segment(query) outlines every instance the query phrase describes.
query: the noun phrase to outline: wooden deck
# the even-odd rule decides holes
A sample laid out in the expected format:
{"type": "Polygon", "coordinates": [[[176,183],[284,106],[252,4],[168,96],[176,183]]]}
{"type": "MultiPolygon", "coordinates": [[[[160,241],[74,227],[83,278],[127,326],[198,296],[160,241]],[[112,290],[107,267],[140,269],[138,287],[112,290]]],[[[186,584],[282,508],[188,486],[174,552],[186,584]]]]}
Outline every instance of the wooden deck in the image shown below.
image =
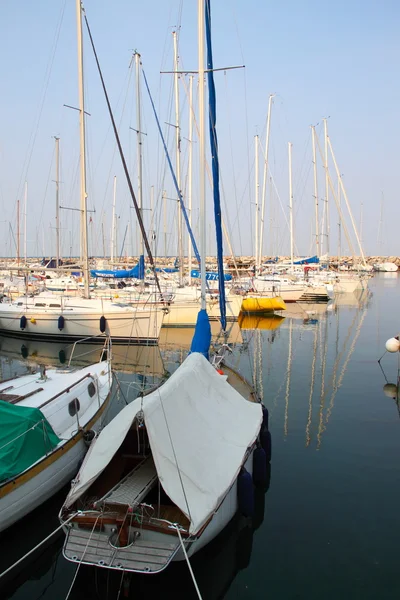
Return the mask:
{"type": "Polygon", "coordinates": [[[170,562],[180,546],[179,540],[173,540],[169,543],[146,540],[142,540],[140,535],[128,546],[121,548],[115,548],[110,543],[108,533],[87,531],[72,527],[68,533],[64,546],[63,553],[66,559],[75,562],[120,570],[127,570],[133,572],[140,572],[155,573],[163,570],[170,562]]]}

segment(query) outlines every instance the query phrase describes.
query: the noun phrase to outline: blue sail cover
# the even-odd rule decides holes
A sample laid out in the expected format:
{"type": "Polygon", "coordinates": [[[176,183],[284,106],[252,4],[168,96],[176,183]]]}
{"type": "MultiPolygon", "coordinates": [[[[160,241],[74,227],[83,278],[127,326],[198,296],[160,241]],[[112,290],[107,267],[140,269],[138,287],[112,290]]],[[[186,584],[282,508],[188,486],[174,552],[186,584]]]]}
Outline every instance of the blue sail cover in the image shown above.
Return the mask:
{"type": "MultiPolygon", "coordinates": [[[[209,281],[219,281],[219,272],[206,272],[206,280],[209,281]]],[[[195,279],[200,279],[201,277],[201,273],[198,269],[195,269],[191,270],[191,277],[195,279]]],[[[232,275],[223,273],[223,274],[224,281],[231,281],[232,279],[232,275]]]]}
{"type": "Polygon", "coordinates": [[[129,270],[91,270],[90,272],[92,277],[96,277],[113,278],[129,278],[144,279],[145,265],[144,261],[144,257],[142,254],[139,258],[139,262],[136,266],[129,270]]]}
{"type": "Polygon", "coordinates": [[[197,352],[202,353],[208,360],[209,356],[209,349],[211,342],[211,328],[207,312],[205,309],[201,309],[198,314],[195,330],[191,346],[190,353],[197,352]]]}
{"type": "Polygon", "coordinates": [[[317,264],[319,263],[319,259],[316,255],[311,257],[306,258],[296,261],[293,262],[294,265],[302,265],[313,264],[317,264]]]}
{"type": "Polygon", "coordinates": [[[216,232],[217,254],[219,296],[221,319],[221,324],[224,331],[226,328],[226,306],[223,264],[223,246],[222,231],[221,208],[219,185],[219,170],[218,147],[216,128],[216,100],[215,87],[213,73],[213,62],[211,36],[211,23],[210,0],[205,0],[205,25],[207,49],[207,75],[209,94],[209,127],[212,163],[213,185],[214,213],[216,232]]]}

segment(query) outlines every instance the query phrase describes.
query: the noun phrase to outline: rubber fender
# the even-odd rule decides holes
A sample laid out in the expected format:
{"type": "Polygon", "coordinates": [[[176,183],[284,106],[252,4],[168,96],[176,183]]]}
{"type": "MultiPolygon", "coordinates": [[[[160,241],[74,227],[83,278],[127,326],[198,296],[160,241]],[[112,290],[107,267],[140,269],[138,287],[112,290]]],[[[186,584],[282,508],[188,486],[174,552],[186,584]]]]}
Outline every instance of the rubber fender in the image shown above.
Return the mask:
{"type": "Polygon", "coordinates": [[[261,429],[259,438],[261,447],[264,449],[266,456],[266,462],[268,463],[271,461],[272,449],[271,435],[269,431],[269,430],[264,427],[261,428],[261,429]]]}
{"type": "Polygon", "coordinates": [[[20,326],[21,330],[24,330],[26,327],[27,323],[27,319],[25,315],[22,315],[20,319],[20,326]]]}
{"type": "Polygon", "coordinates": [[[252,477],[248,471],[244,468],[242,468],[237,480],[238,505],[241,513],[248,517],[252,517],[254,514],[254,489],[253,484],[252,477]]]}
{"type": "Polygon", "coordinates": [[[267,484],[267,463],[265,450],[260,446],[254,450],[253,457],[253,480],[254,484],[257,488],[264,489],[267,484]]]}
{"type": "Polygon", "coordinates": [[[104,315],[100,317],[100,331],[101,333],[105,333],[106,329],[106,319],[104,315]]]}
{"type": "Polygon", "coordinates": [[[61,332],[63,329],[65,324],[65,320],[63,315],[60,315],[58,319],[58,328],[61,332]]]}
{"type": "Polygon", "coordinates": [[[267,429],[269,429],[269,412],[267,408],[263,405],[262,406],[263,420],[262,422],[263,426],[267,429]]]}

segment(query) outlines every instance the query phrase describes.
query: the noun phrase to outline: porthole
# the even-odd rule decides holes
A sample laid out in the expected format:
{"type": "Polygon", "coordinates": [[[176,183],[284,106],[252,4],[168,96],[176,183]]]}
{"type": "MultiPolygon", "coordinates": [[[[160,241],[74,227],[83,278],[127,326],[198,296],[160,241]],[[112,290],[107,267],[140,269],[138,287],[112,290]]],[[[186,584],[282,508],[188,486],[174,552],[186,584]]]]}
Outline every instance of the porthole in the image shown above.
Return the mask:
{"type": "Polygon", "coordinates": [[[88,393],[91,399],[96,393],[96,387],[94,383],[92,382],[90,382],[88,386],[88,393]]]}
{"type": "Polygon", "coordinates": [[[70,402],[68,406],[68,410],[71,417],[75,416],[79,411],[80,409],[80,404],[78,399],[76,398],[70,402]]]}

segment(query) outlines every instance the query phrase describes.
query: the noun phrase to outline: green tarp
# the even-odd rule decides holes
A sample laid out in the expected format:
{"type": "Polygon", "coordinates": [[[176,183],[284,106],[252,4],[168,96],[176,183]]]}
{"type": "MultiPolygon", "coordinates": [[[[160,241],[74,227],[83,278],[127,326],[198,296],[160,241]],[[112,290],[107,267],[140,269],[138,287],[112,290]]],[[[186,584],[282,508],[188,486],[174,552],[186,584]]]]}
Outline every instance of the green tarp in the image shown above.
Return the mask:
{"type": "Polygon", "coordinates": [[[17,476],[58,445],[60,440],[40,410],[36,408],[14,405],[0,400],[0,483],[17,476]]]}

